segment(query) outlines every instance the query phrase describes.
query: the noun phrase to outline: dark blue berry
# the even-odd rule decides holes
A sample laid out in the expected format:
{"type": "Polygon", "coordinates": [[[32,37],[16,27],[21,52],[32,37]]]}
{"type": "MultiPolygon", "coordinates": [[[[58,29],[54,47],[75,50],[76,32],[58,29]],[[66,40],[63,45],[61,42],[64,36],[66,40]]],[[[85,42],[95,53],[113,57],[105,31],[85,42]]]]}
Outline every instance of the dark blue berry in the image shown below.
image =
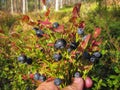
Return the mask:
{"type": "Polygon", "coordinates": [[[89,53],[85,51],[84,53],[83,51],[83,58],[86,59],[90,59],[91,57],[89,53]]]}
{"type": "Polygon", "coordinates": [[[58,54],[54,54],[53,57],[55,61],[58,61],[62,59],[62,55],[60,53],[58,54]]]}
{"type": "Polygon", "coordinates": [[[46,76],[42,75],[39,77],[40,82],[41,80],[43,83],[46,79],[46,76]]]}
{"type": "Polygon", "coordinates": [[[83,35],[84,33],[84,32],[83,28],[78,28],[78,33],[79,35],[83,35]]]}
{"type": "Polygon", "coordinates": [[[79,44],[79,42],[74,42],[76,41],[70,43],[70,48],[72,49],[76,49],[79,44]]]}
{"type": "Polygon", "coordinates": [[[36,33],[37,37],[42,37],[44,33],[42,30],[36,30],[36,33]]]}
{"type": "Polygon", "coordinates": [[[35,31],[39,30],[39,28],[35,27],[32,29],[35,31]]]}
{"type": "Polygon", "coordinates": [[[101,58],[102,56],[103,55],[99,52],[94,52],[93,55],[98,58],[101,58]]]}
{"type": "Polygon", "coordinates": [[[41,74],[37,72],[37,73],[34,74],[34,78],[35,80],[39,80],[40,75],[41,74]]]}
{"type": "Polygon", "coordinates": [[[54,84],[57,86],[59,86],[62,82],[62,80],[58,78],[57,78],[54,80],[54,84]]]}
{"type": "Polygon", "coordinates": [[[80,72],[77,71],[74,75],[75,79],[76,78],[82,77],[81,76],[80,72]]]}
{"type": "Polygon", "coordinates": [[[25,55],[21,55],[18,57],[18,61],[22,63],[25,63],[27,59],[27,56],[25,55]]]}
{"type": "Polygon", "coordinates": [[[59,27],[59,23],[58,22],[54,22],[53,24],[53,28],[58,28],[59,27]]]}
{"type": "Polygon", "coordinates": [[[91,62],[93,63],[98,62],[99,59],[97,57],[93,56],[91,56],[90,61],[91,62]]]}
{"type": "Polygon", "coordinates": [[[57,39],[59,40],[55,41],[54,47],[57,49],[60,49],[65,48],[67,43],[66,42],[64,39],[57,39]]]}
{"type": "Polygon", "coordinates": [[[26,62],[28,63],[26,64],[32,64],[32,59],[31,58],[27,58],[26,62]]]}

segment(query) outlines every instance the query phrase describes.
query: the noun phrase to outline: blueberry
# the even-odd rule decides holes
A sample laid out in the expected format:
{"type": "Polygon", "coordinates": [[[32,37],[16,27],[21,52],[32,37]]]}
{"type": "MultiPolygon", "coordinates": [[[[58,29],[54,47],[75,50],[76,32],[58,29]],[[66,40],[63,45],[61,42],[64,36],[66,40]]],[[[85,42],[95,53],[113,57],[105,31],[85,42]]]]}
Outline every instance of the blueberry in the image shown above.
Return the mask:
{"type": "Polygon", "coordinates": [[[39,77],[40,82],[41,80],[43,83],[46,79],[46,76],[42,75],[39,77]]]}
{"type": "Polygon", "coordinates": [[[99,52],[94,52],[93,55],[98,58],[101,58],[102,56],[103,55],[99,52]]]}
{"type": "Polygon", "coordinates": [[[18,61],[22,63],[25,63],[27,59],[27,56],[25,55],[21,55],[18,57],[18,61]]]}
{"type": "Polygon", "coordinates": [[[79,35],[83,35],[84,33],[84,32],[83,28],[78,28],[78,33],[79,35]]]}
{"type": "Polygon", "coordinates": [[[28,63],[26,64],[32,64],[32,59],[31,58],[27,58],[26,62],[28,63]]]}
{"type": "Polygon", "coordinates": [[[81,76],[80,72],[77,71],[74,75],[75,79],[76,78],[82,77],[81,76]]]}
{"type": "Polygon", "coordinates": [[[89,53],[85,51],[84,53],[83,51],[83,58],[86,59],[90,59],[91,57],[89,53]]]}
{"type": "Polygon", "coordinates": [[[37,72],[37,73],[34,74],[34,78],[35,80],[39,80],[40,75],[41,74],[37,72]]]}
{"type": "Polygon", "coordinates": [[[58,28],[59,27],[59,23],[58,22],[54,22],[53,24],[53,28],[58,28]]]}
{"type": "Polygon", "coordinates": [[[42,30],[36,30],[36,33],[37,37],[42,37],[44,33],[42,30]]]}
{"type": "Polygon", "coordinates": [[[62,59],[62,55],[60,53],[58,54],[54,54],[53,57],[55,61],[58,61],[62,59]]]}
{"type": "Polygon", "coordinates": [[[36,27],[34,27],[34,28],[32,29],[36,31],[40,29],[36,27]]]}
{"type": "Polygon", "coordinates": [[[70,48],[72,49],[76,49],[79,44],[79,42],[74,42],[76,41],[70,43],[70,48]]]}
{"type": "Polygon", "coordinates": [[[64,39],[57,39],[59,40],[55,41],[54,47],[57,49],[60,49],[65,48],[67,43],[66,42],[64,39]]]}
{"type": "Polygon", "coordinates": [[[58,78],[57,78],[54,80],[54,84],[57,86],[59,86],[62,82],[62,80],[58,78]]]}
{"type": "Polygon", "coordinates": [[[98,62],[99,59],[97,57],[93,56],[91,56],[90,61],[91,62],[93,63],[98,62]]]}

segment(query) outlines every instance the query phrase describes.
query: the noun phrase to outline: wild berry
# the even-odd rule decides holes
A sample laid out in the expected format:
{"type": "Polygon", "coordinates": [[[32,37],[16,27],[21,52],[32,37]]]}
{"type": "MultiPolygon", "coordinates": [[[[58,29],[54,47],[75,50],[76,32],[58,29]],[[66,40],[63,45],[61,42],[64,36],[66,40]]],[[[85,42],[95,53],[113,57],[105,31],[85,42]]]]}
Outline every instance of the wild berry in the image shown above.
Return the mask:
{"type": "Polygon", "coordinates": [[[42,75],[40,75],[39,80],[43,82],[46,80],[46,76],[42,75]]]}
{"type": "Polygon", "coordinates": [[[102,56],[103,55],[99,52],[94,52],[93,55],[98,58],[101,58],[102,56]]]}
{"type": "Polygon", "coordinates": [[[76,41],[70,43],[70,48],[72,49],[76,49],[79,44],[79,42],[74,42],[76,41]]]}
{"type": "Polygon", "coordinates": [[[39,28],[35,27],[32,29],[35,31],[39,30],[39,28]]]}
{"type": "Polygon", "coordinates": [[[27,58],[26,62],[28,63],[26,64],[32,64],[32,59],[31,58],[27,58]]]}
{"type": "Polygon", "coordinates": [[[91,56],[90,61],[91,62],[93,63],[98,62],[99,59],[97,57],[93,56],[91,56]]]}
{"type": "Polygon", "coordinates": [[[36,33],[37,37],[42,37],[44,33],[42,30],[36,30],[36,33]]]}
{"type": "Polygon", "coordinates": [[[25,63],[27,59],[27,56],[25,55],[21,55],[18,57],[18,61],[22,63],[25,63]]]}
{"type": "Polygon", "coordinates": [[[34,74],[34,78],[35,80],[39,80],[40,75],[41,74],[37,72],[37,73],[34,74]]]}
{"type": "Polygon", "coordinates": [[[54,80],[54,84],[57,86],[59,86],[62,82],[63,81],[59,78],[57,78],[54,80]]]}
{"type": "Polygon", "coordinates": [[[53,24],[53,28],[58,28],[59,27],[59,23],[58,22],[54,22],[53,24]]]}
{"type": "Polygon", "coordinates": [[[64,39],[57,39],[59,40],[55,41],[54,47],[57,49],[60,49],[65,48],[67,43],[66,42],[64,39]]]}
{"type": "Polygon", "coordinates": [[[90,57],[91,57],[89,53],[85,51],[84,53],[83,51],[83,58],[86,59],[90,59],[90,57]]]}
{"type": "Polygon", "coordinates": [[[54,54],[53,57],[55,61],[58,61],[62,59],[62,55],[60,53],[58,54],[54,54]]]}
{"type": "Polygon", "coordinates": [[[81,77],[81,76],[80,72],[76,71],[78,72],[75,72],[74,77],[77,78],[81,77]]]}
{"type": "Polygon", "coordinates": [[[84,32],[83,28],[78,28],[78,31],[77,31],[79,35],[83,35],[84,33],[84,32]]]}

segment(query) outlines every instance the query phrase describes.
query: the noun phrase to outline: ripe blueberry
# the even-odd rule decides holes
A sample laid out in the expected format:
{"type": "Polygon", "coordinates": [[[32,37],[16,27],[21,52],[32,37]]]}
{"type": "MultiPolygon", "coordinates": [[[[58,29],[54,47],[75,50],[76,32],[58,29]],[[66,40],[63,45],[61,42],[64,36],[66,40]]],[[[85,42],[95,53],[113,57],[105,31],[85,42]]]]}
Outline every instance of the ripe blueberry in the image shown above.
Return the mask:
{"type": "Polygon", "coordinates": [[[58,22],[54,22],[53,24],[53,28],[58,28],[59,27],[59,23],[58,22]]]}
{"type": "Polygon", "coordinates": [[[62,59],[62,55],[60,53],[58,54],[54,54],[53,57],[55,61],[58,61],[62,59]]]}
{"type": "Polygon", "coordinates": [[[46,76],[42,75],[39,77],[40,82],[41,80],[43,83],[46,79],[46,76]]]}
{"type": "Polygon", "coordinates": [[[54,84],[57,86],[59,86],[62,82],[63,81],[59,78],[57,78],[54,80],[54,84]]]}
{"type": "Polygon", "coordinates": [[[18,61],[22,63],[25,63],[27,59],[27,56],[25,55],[21,55],[18,57],[18,61]]]}
{"type": "Polygon", "coordinates": [[[102,56],[103,55],[99,52],[94,52],[93,55],[98,58],[101,58],[102,56]]]}
{"type": "Polygon", "coordinates": [[[37,73],[34,74],[34,78],[35,80],[39,80],[40,75],[41,74],[37,72],[37,73]]]}
{"type": "Polygon", "coordinates": [[[99,59],[97,57],[93,56],[91,56],[90,61],[91,62],[93,63],[98,62],[99,59]]]}
{"type": "Polygon", "coordinates": [[[36,30],[36,33],[37,37],[42,37],[44,33],[42,30],[36,30]]]}
{"type": "Polygon", "coordinates": [[[79,44],[79,42],[74,42],[76,41],[70,43],[70,48],[72,49],[76,49],[79,44]]]}
{"type": "Polygon", "coordinates": [[[54,47],[57,49],[60,49],[65,48],[67,43],[66,42],[64,39],[57,39],[59,40],[55,41],[54,47]]]}
{"type": "Polygon", "coordinates": [[[75,79],[76,78],[82,77],[81,76],[80,72],[77,71],[74,75],[75,79]]]}
{"type": "Polygon", "coordinates": [[[89,53],[85,51],[84,53],[83,51],[83,58],[86,59],[90,59],[90,57],[91,57],[89,53]]]}
{"type": "Polygon", "coordinates": [[[31,58],[27,58],[26,62],[28,63],[26,64],[32,64],[32,59],[31,58]]]}
{"type": "Polygon", "coordinates": [[[84,32],[83,28],[78,28],[78,33],[79,35],[83,35],[84,33],[84,32]]]}
{"type": "Polygon", "coordinates": [[[34,28],[32,29],[36,31],[40,29],[36,27],[34,27],[34,28]]]}

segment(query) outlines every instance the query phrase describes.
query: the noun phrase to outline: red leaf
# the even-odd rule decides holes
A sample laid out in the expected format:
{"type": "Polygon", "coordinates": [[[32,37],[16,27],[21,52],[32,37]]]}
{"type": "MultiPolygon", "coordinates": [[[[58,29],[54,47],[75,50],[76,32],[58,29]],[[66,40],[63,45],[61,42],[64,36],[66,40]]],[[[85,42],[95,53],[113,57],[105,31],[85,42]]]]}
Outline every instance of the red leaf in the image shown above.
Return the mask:
{"type": "Polygon", "coordinates": [[[65,26],[61,25],[59,27],[54,29],[55,32],[64,32],[64,27],[65,26]]]}
{"type": "Polygon", "coordinates": [[[72,17],[78,17],[79,16],[80,6],[81,8],[81,3],[79,3],[75,5],[72,12],[72,17]]]}
{"type": "Polygon", "coordinates": [[[47,34],[43,34],[43,36],[49,39],[49,35],[47,34]]]}
{"type": "Polygon", "coordinates": [[[38,20],[38,24],[40,24],[44,26],[50,26],[52,23],[48,21],[50,20],[46,19],[45,21],[38,20]]]}
{"type": "Polygon", "coordinates": [[[1,29],[0,28],[0,33],[4,33],[5,32],[1,29]]]}
{"type": "Polygon", "coordinates": [[[50,12],[50,9],[48,7],[46,14],[45,12],[45,16],[49,16],[50,12]]]}
{"type": "Polygon", "coordinates": [[[46,4],[46,0],[42,0],[42,2],[45,6],[46,4]]]}
{"type": "Polygon", "coordinates": [[[79,28],[85,28],[85,22],[83,21],[81,21],[80,25],[79,23],[79,28]]]}
{"type": "Polygon", "coordinates": [[[91,34],[88,34],[85,39],[85,40],[81,42],[81,48],[84,49],[86,48],[91,37],[91,34]]]}
{"type": "Polygon", "coordinates": [[[32,79],[34,78],[34,74],[30,74],[29,76],[31,80],[32,79]]]}
{"type": "Polygon", "coordinates": [[[29,16],[25,15],[23,15],[22,20],[24,22],[29,22],[30,19],[29,16]]]}
{"type": "Polygon", "coordinates": [[[54,43],[48,43],[47,46],[54,46],[54,43]]]}
{"type": "Polygon", "coordinates": [[[96,38],[100,35],[101,31],[101,28],[95,28],[95,30],[93,36],[95,38],[96,38]]]}
{"type": "Polygon", "coordinates": [[[92,46],[99,46],[102,42],[101,41],[97,42],[96,40],[92,40],[92,46]]]}

